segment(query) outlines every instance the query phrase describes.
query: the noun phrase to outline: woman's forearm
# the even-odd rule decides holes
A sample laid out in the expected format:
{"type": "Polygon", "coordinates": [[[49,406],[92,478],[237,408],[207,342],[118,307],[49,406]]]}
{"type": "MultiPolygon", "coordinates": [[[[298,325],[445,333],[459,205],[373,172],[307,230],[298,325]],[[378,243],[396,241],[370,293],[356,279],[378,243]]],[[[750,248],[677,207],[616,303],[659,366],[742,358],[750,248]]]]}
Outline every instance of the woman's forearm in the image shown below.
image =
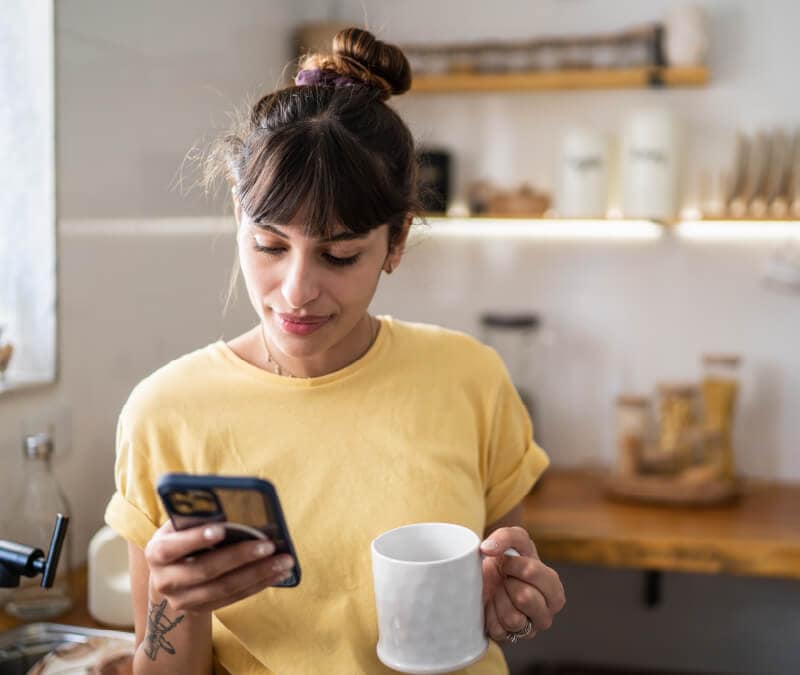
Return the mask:
{"type": "Polygon", "coordinates": [[[176,611],[169,606],[166,599],[149,602],[146,630],[144,638],[137,648],[134,658],[133,675],[198,675],[211,674],[213,669],[212,660],[211,612],[176,611]]]}

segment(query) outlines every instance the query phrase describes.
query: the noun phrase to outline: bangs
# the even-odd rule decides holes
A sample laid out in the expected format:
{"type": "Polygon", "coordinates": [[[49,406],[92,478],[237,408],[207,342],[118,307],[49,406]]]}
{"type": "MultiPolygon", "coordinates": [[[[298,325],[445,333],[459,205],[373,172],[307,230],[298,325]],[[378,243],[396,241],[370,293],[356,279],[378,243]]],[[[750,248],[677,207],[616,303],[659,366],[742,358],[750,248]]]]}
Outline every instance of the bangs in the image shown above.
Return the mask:
{"type": "Polygon", "coordinates": [[[305,236],[316,238],[331,237],[339,226],[358,234],[365,234],[383,224],[405,218],[406,203],[398,197],[397,187],[389,184],[390,169],[359,143],[358,139],[324,116],[297,122],[271,132],[258,145],[258,150],[250,156],[246,151],[240,186],[241,207],[255,223],[287,225],[297,217],[302,217],[305,236]]]}

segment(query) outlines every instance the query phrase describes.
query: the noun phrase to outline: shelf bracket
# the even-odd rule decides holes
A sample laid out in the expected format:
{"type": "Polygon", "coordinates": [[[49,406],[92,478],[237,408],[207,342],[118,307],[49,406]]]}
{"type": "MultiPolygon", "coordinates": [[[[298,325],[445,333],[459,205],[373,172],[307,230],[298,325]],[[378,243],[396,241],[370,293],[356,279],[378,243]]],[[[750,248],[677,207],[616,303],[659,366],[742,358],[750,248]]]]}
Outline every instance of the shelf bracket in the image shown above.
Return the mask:
{"type": "Polygon", "coordinates": [[[663,592],[663,572],[656,570],[645,570],[643,581],[643,603],[649,609],[654,609],[661,605],[663,592]]]}

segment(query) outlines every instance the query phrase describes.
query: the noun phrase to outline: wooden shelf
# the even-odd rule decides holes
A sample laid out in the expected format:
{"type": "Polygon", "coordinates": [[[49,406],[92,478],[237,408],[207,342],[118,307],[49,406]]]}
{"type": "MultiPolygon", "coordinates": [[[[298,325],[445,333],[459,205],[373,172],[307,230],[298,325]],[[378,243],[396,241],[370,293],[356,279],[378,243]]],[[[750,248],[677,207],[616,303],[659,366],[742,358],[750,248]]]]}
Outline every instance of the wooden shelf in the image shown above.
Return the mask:
{"type": "Polygon", "coordinates": [[[604,473],[590,470],[549,470],[539,485],[523,502],[525,523],[543,560],[637,569],[800,579],[800,484],[754,481],[744,481],[741,497],[727,506],[682,507],[638,504],[611,501],[606,495],[604,473]]]}
{"type": "Polygon", "coordinates": [[[709,79],[708,69],[704,67],[687,67],[673,68],[645,67],[643,68],[607,70],[591,69],[491,74],[453,73],[437,75],[431,74],[421,74],[414,77],[411,91],[422,93],[474,92],[615,89],[655,87],[697,87],[705,85],[709,79]]]}

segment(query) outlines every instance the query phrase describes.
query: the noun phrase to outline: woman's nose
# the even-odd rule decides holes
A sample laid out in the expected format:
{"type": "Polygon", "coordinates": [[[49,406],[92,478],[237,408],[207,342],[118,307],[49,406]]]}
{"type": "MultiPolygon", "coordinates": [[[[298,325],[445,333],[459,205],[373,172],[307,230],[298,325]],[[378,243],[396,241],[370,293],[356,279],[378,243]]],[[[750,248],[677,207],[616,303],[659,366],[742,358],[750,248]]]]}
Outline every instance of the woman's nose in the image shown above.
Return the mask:
{"type": "Polygon", "coordinates": [[[291,308],[296,309],[301,308],[318,297],[320,290],[313,264],[305,258],[298,256],[290,260],[282,285],[282,295],[291,308]]]}

